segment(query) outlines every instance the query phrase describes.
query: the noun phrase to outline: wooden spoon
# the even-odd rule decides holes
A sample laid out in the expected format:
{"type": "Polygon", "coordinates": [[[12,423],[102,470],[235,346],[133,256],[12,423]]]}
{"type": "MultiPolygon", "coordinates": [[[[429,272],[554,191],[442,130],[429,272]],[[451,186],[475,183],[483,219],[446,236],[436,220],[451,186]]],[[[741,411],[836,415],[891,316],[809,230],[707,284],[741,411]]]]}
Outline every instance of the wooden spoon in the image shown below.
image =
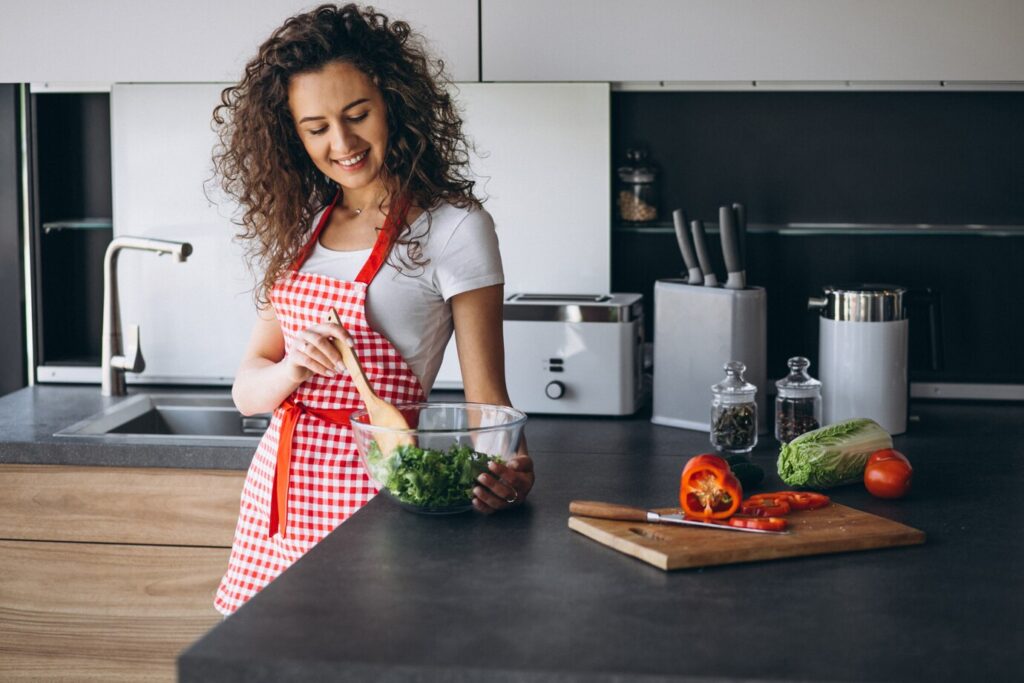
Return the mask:
{"type": "MultiPolygon", "coordinates": [[[[379,396],[370,385],[353,348],[340,339],[335,338],[332,341],[341,354],[345,366],[351,376],[368,412],[371,425],[396,430],[410,430],[410,426],[402,413],[393,405],[379,396]]],[[[411,434],[378,433],[373,436],[383,455],[390,455],[398,446],[414,444],[411,434]]],[[[341,325],[340,319],[335,309],[330,307],[326,320],[331,324],[341,325]]]]}

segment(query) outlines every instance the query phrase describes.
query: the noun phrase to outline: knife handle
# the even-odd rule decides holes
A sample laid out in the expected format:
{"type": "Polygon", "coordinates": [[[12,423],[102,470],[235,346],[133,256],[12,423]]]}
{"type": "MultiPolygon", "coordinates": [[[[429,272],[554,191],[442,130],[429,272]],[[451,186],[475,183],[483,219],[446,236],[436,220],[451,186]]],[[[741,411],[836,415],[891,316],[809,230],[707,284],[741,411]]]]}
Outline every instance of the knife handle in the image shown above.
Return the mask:
{"type": "Polygon", "coordinates": [[[648,522],[648,512],[643,509],[615,504],[592,501],[581,501],[570,501],[569,514],[615,520],[648,522]]]}
{"type": "Polygon", "coordinates": [[[738,225],[734,208],[727,206],[721,206],[719,210],[719,220],[721,244],[728,275],[724,286],[728,289],[743,289],[745,285],[745,277],[738,237],[738,225]]]}
{"type": "Polygon", "coordinates": [[[695,253],[691,244],[688,228],[688,223],[685,211],[677,208],[673,213],[673,221],[678,243],[687,269],[688,284],[695,285],[703,284],[703,274],[701,270],[695,253]]]}
{"type": "Polygon", "coordinates": [[[741,263],[745,269],[747,263],[746,258],[747,255],[746,246],[747,220],[745,206],[741,203],[733,203],[732,206],[736,220],[737,234],[737,241],[741,263]]]}
{"type": "Polygon", "coordinates": [[[716,276],[711,267],[709,255],[705,239],[705,232],[703,222],[699,220],[693,220],[691,223],[691,230],[695,249],[699,264],[704,276],[704,286],[713,287],[718,286],[718,281],[716,276]]]}

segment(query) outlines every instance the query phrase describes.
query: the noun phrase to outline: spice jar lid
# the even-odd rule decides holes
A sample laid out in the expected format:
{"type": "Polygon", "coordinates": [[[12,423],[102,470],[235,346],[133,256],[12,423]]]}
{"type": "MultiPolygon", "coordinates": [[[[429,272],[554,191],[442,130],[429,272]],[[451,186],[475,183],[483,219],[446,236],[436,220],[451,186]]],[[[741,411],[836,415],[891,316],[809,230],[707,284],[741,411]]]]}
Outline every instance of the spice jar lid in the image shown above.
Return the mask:
{"type": "Polygon", "coordinates": [[[778,396],[782,398],[813,398],[820,394],[822,383],[809,375],[807,371],[810,366],[810,362],[806,357],[791,357],[787,363],[791,373],[784,378],[776,381],[778,396]]]}
{"type": "Polygon", "coordinates": [[[757,390],[756,386],[746,381],[743,377],[746,367],[742,362],[733,360],[726,363],[723,367],[726,373],[726,378],[711,387],[713,393],[719,397],[730,402],[749,401],[753,400],[757,390]]]}
{"type": "Polygon", "coordinates": [[[651,165],[646,162],[647,155],[645,151],[637,149],[628,149],[626,156],[629,164],[618,168],[618,173],[619,177],[623,182],[630,183],[653,183],[657,174],[657,170],[651,165]]]}

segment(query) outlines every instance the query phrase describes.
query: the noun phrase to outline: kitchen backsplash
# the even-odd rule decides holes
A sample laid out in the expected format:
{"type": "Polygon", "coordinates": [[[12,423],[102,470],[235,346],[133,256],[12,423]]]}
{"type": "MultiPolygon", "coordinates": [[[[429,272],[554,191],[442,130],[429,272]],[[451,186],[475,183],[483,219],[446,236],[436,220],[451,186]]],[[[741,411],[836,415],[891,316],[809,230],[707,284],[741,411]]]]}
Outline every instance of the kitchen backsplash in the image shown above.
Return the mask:
{"type": "Polygon", "coordinates": [[[612,96],[612,169],[622,164],[628,148],[642,145],[659,168],[660,216],[666,220],[674,207],[685,206],[694,218],[714,219],[719,202],[744,201],[752,223],[826,222],[1024,225],[1024,92],[825,92],[615,92],[612,96]]]}
{"type": "MultiPolygon", "coordinates": [[[[939,294],[939,358],[934,358],[925,307],[911,307],[911,379],[920,382],[1024,383],[1024,320],[1015,286],[1024,250],[1024,92],[681,92],[663,93],[615,92],[612,98],[612,179],[628,148],[644,147],[658,168],[659,222],[641,229],[615,224],[612,233],[612,283],[615,290],[644,292],[649,336],[653,323],[653,284],[656,279],[682,276],[685,271],[670,223],[672,208],[686,208],[690,218],[716,224],[719,204],[744,202],[752,230],[748,238],[748,283],[768,288],[768,376],[783,375],[787,358],[800,353],[817,362],[817,317],[806,310],[808,297],[820,295],[822,284],[849,282],[888,282],[939,294]],[[917,228],[918,223],[944,227],[940,231],[917,228]],[[995,230],[983,231],[965,225],[997,226],[995,230]],[[788,224],[806,224],[796,230],[778,230],[788,224]],[[887,235],[882,225],[903,226],[887,235]]],[[[710,240],[720,276],[725,274],[717,238],[710,240]]]]}

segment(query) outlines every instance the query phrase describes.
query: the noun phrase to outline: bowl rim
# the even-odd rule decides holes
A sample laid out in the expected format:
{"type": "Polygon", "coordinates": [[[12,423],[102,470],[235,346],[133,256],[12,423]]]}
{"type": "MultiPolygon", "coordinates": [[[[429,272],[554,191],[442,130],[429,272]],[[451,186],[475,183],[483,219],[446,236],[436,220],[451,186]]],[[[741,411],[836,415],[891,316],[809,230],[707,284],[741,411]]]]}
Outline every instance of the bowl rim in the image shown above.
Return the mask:
{"type": "MultiPolygon", "coordinates": [[[[368,422],[358,422],[358,428],[369,432],[388,433],[416,433],[438,435],[471,433],[478,434],[505,430],[524,425],[527,420],[527,414],[513,407],[496,404],[473,402],[440,401],[436,402],[421,401],[392,404],[397,408],[417,408],[425,406],[442,408],[447,407],[460,407],[471,406],[493,408],[513,415],[513,421],[499,425],[492,425],[484,427],[468,427],[456,429],[424,429],[411,428],[407,430],[401,430],[373,425],[368,422]]],[[[351,412],[349,420],[355,432],[356,428],[357,418],[368,417],[369,411],[364,408],[351,412]]]]}

